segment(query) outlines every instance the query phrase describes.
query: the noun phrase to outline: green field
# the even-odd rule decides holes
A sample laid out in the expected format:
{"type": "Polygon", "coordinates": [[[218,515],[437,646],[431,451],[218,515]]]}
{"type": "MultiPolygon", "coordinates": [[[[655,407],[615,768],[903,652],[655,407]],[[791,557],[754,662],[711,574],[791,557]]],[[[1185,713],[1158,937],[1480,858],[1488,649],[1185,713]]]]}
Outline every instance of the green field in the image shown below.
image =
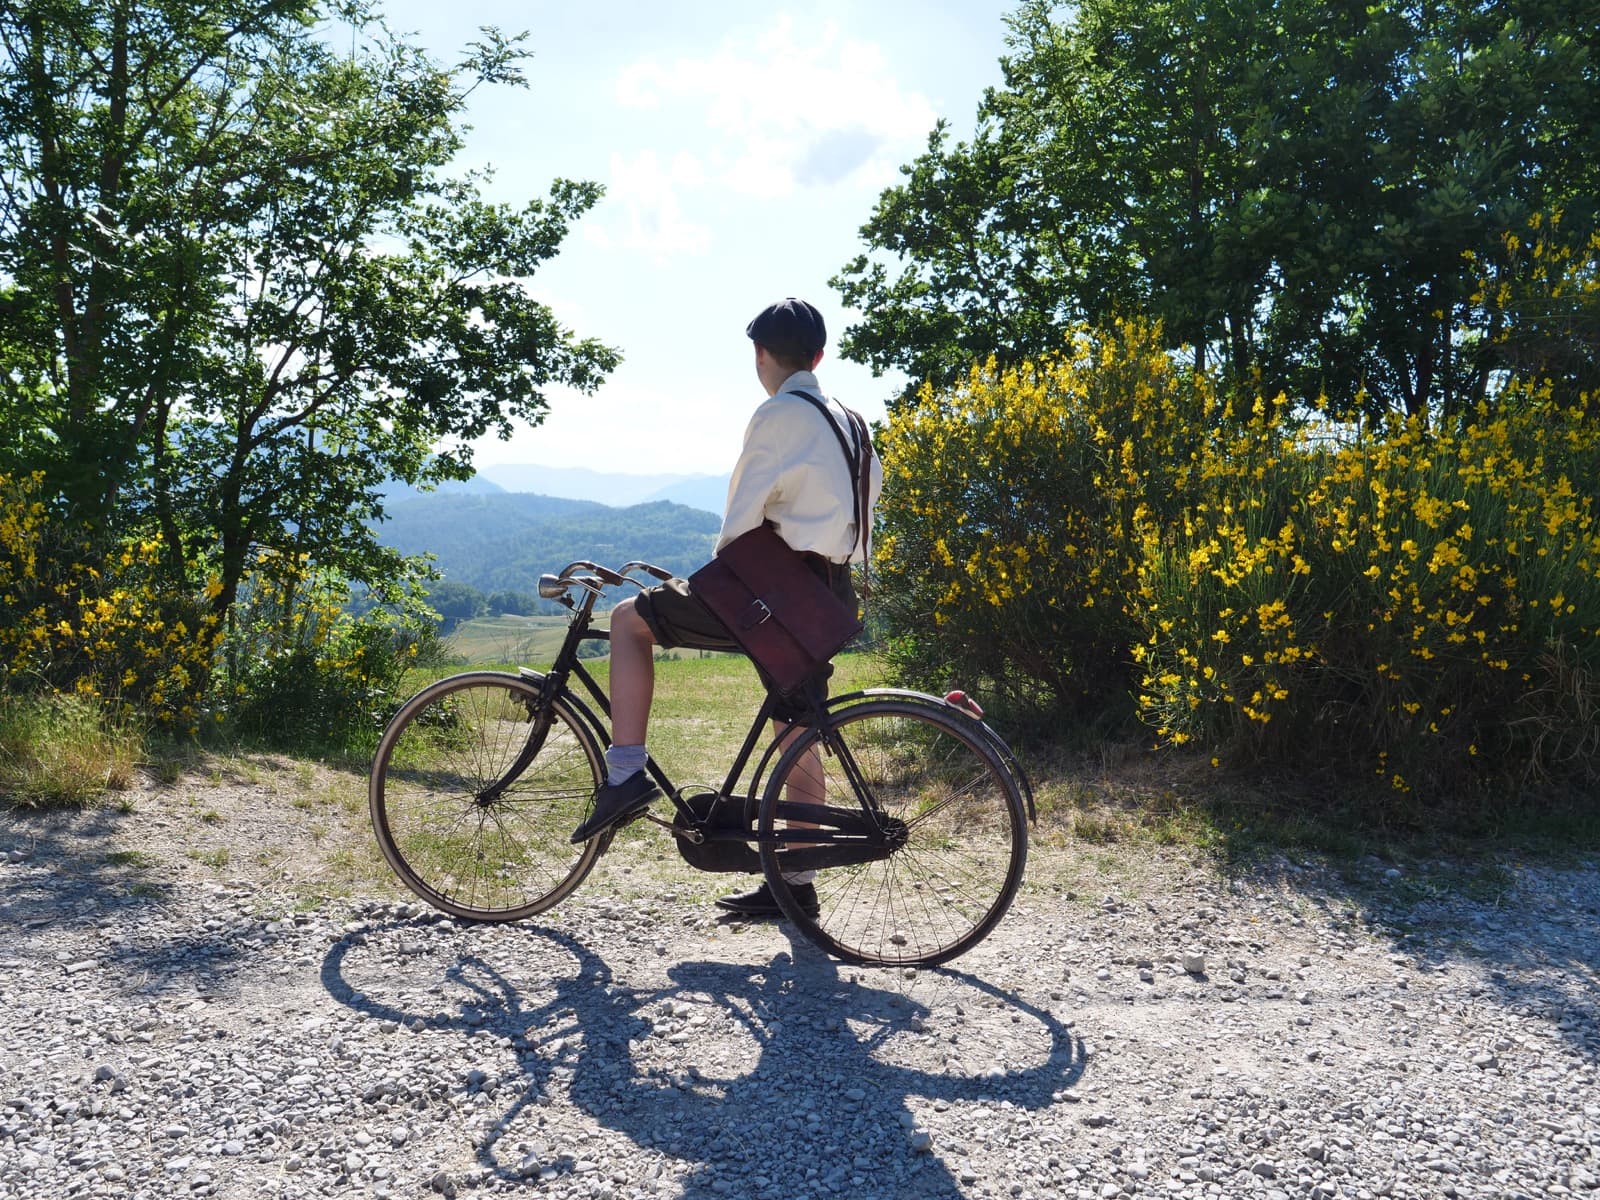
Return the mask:
{"type": "Polygon", "coordinates": [[[564,616],[519,616],[503,614],[498,616],[476,618],[461,624],[445,639],[450,651],[470,664],[521,665],[540,667],[549,665],[560,645],[569,621],[564,616]]]}

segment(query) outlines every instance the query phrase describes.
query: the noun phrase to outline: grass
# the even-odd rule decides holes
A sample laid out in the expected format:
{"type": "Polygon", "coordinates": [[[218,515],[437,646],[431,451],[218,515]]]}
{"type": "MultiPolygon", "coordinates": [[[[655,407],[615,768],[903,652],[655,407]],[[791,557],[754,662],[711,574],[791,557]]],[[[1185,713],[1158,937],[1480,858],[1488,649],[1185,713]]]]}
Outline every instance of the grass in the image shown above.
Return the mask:
{"type": "MultiPolygon", "coordinates": [[[[720,784],[747,732],[764,695],[758,677],[746,658],[736,655],[674,649],[659,655],[650,729],[650,752],[678,784],[704,783],[708,787],[720,784]]],[[[883,667],[875,657],[864,654],[844,654],[837,659],[830,689],[833,695],[886,683],[883,667]]],[[[402,690],[411,691],[445,675],[471,669],[507,669],[508,664],[484,662],[472,666],[414,671],[402,690]]],[[[609,685],[609,662],[603,658],[583,662],[603,689],[609,685]]],[[[578,684],[573,689],[595,708],[578,684]]],[[[558,620],[554,618],[517,618],[521,620],[558,620]]]]}
{"type": "MultiPolygon", "coordinates": [[[[718,789],[744,740],[763,697],[763,689],[753,668],[742,656],[714,654],[703,657],[679,650],[680,657],[659,659],[649,735],[650,752],[676,784],[687,789],[718,789]]],[[[846,654],[837,659],[829,693],[836,695],[884,683],[881,663],[866,654],[846,654]]],[[[624,829],[621,839],[655,839],[657,834],[640,824],[624,829]]],[[[764,735],[756,750],[757,760],[768,743],[764,735]]],[[[603,680],[605,663],[594,672],[603,680]]],[[[749,786],[749,770],[742,785],[749,786]]]]}
{"type": "Polygon", "coordinates": [[[102,859],[107,865],[127,867],[133,869],[147,869],[156,865],[158,860],[150,853],[135,849],[108,852],[102,859]]]}
{"type": "Polygon", "coordinates": [[[560,646],[567,627],[567,619],[560,616],[518,616],[503,614],[472,619],[458,626],[445,640],[450,651],[467,663],[490,663],[544,666],[551,662],[560,646]]]}
{"type": "Polygon", "coordinates": [[[98,705],[74,696],[0,695],[0,798],[25,807],[85,806],[101,800],[107,792],[128,789],[142,755],[143,736],[133,723],[102,710],[98,705]]]}
{"type": "Polygon", "coordinates": [[[208,758],[205,768],[205,777],[210,784],[217,786],[242,783],[257,786],[262,784],[266,777],[260,762],[244,751],[230,751],[208,758]]]}
{"type": "MultiPolygon", "coordinates": [[[[1370,855],[1398,865],[1446,857],[1486,863],[1510,853],[1557,859],[1600,847],[1600,819],[1590,799],[1541,808],[1532,803],[1483,804],[1484,819],[1468,831],[1404,822],[1377,799],[1352,797],[1328,779],[1212,769],[1204,756],[1187,757],[1124,742],[1113,745],[1061,736],[1021,752],[1036,792],[1039,822],[1031,832],[1036,845],[1084,859],[1166,847],[1186,849],[1230,869],[1268,855],[1304,853],[1350,863],[1370,855]]],[[[88,804],[130,781],[144,751],[132,728],[105,720],[100,709],[77,700],[0,697],[0,799],[32,806],[88,804]]],[[[651,751],[674,781],[686,787],[719,787],[763,695],[755,672],[741,656],[678,651],[660,656],[650,735],[651,751]]],[[[238,748],[190,757],[181,767],[217,785],[271,783],[275,801],[302,815],[325,871],[346,879],[388,876],[372,848],[351,849],[357,840],[371,841],[366,825],[365,763],[329,775],[326,763],[286,756],[263,761],[238,748]]],[[[870,654],[841,655],[831,687],[833,695],[889,683],[882,662],[870,654]]],[[[673,861],[670,838],[641,822],[619,834],[619,848],[673,861]]],[[[511,618],[544,637],[560,634],[559,618],[511,618]]],[[[198,799],[193,813],[203,825],[217,826],[227,820],[207,799],[198,799]]],[[[410,688],[465,667],[458,666],[415,671],[410,688]]],[[[229,864],[226,850],[191,856],[218,870],[229,864]]],[[[607,660],[584,662],[603,687],[608,679],[607,660]]],[[[149,866],[136,856],[113,864],[135,868],[149,866]]],[[[491,626],[468,634],[490,640],[491,626]]],[[[1474,875],[1470,886],[1493,889],[1474,875]]]]}
{"type": "MultiPolygon", "coordinates": [[[[1503,810],[1500,827],[1465,838],[1441,830],[1393,828],[1373,819],[1374,807],[1364,807],[1326,781],[1214,770],[1205,757],[1152,751],[1140,744],[1085,742],[1063,737],[1021,753],[1035,788],[1040,821],[1032,834],[1043,845],[1115,848],[1185,847],[1224,864],[1243,864],[1271,853],[1300,852],[1350,861],[1373,854],[1387,861],[1453,854],[1473,855],[1504,847],[1557,849],[1600,845],[1600,824],[1568,806],[1558,811],[1503,810]]],[[[759,681],[747,661],[738,656],[677,651],[659,657],[649,747],[674,781],[683,786],[719,787],[762,697],[759,681]]],[[[890,683],[881,660],[866,654],[846,654],[837,659],[832,694],[890,683]]],[[[638,823],[619,834],[619,843],[656,844],[660,834],[638,823]]],[[[589,660],[585,667],[605,686],[608,662],[589,660]]]]}
{"type": "Polygon", "coordinates": [[[215,870],[220,870],[228,866],[231,861],[231,851],[225,847],[209,850],[190,849],[186,853],[189,858],[215,870]]]}

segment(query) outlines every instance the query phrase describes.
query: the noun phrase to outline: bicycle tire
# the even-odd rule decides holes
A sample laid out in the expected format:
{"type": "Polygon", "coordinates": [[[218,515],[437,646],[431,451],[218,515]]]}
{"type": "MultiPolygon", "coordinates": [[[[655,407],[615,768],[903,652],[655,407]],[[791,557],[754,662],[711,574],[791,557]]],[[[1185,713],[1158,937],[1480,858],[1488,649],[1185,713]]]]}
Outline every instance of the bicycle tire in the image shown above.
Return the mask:
{"type": "Polygon", "coordinates": [[[401,707],[379,740],[369,786],[369,808],[380,851],[402,882],[430,905],[462,919],[507,922],[543,912],[571,893],[594,866],[609,838],[595,838],[578,847],[569,844],[569,835],[583,818],[604,771],[603,754],[592,731],[562,696],[542,707],[537,682],[501,672],[472,672],[443,679],[421,690],[401,707]]]}
{"type": "Polygon", "coordinates": [[[925,693],[900,688],[868,688],[848,695],[837,697],[839,701],[860,697],[901,699],[914,703],[927,705],[945,712],[954,712],[971,721],[974,728],[1013,778],[1023,798],[1030,822],[1035,819],[1035,801],[1031,780],[1018,757],[1005,740],[977,714],[947,699],[925,693]]]}
{"type": "Polygon", "coordinates": [[[763,872],[781,911],[813,942],[847,963],[934,966],[968,951],[985,937],[1006,913],[1020,885],[1028,853],[1025,803],[1011,773],[969,719],[911,699],[879,699],[852,702],[830,713],[832,730],[809,729],[784,751],[763,792],[758,824],[763,872]],[[876,860],[820,870],[814,883],[820,910],[814,915],[804,909],[784,877],[783,846],[775,838],[783,823],[778,810],[793,779],[795,799],[815,799],[814,787],[801,772],[820,768],[827,803],[849,809],[848,795],[865,810],[869,802],[903,829],[903,843],[876,860]],[[813,750],[821,750],[814,767],[805,766],[813,750]]]}

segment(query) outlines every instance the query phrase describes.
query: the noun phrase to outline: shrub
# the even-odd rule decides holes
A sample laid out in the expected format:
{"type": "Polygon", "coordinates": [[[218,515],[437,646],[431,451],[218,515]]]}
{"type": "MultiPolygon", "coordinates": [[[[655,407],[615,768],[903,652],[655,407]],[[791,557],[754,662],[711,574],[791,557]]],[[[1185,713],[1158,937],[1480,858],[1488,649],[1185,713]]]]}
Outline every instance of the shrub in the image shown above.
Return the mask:
{"type": "Polygon", "coordinates": [[[928,387],[893,414],[877,440],[887,468],[875,562],[875,608],[891,659],[904,678],[940,690],[953,684],[982,689],[1011,702],[1084,717],[1129,711],[1131,649],[1139,630],[1124,609],[1135,579],[1135,513],[1155,495],[1166,510],[1176,509],[1188,485],[1195,436],[1216,415],[1208,384],[1177,367],[1161,349],[1159,329],[1131,321],[1104,335],[1077,334],[1060,355],[1037,366],[1000,370],[992,363],[974,368],[960,385],[941,393],[928,387]]]}
{"type": "Polygon", "coordinates": [[[1493,410],[1483,404],[1458,431],[1432,431],[1417,421],[1393,422],[1371,435],[1349,427],[1322,428],[1320,442],[1296,436],[1275,404],[1235,439],[1214,439],[1202,453],[1205,496],[1177,527],[1145,522],[1140,591],[1134,605],[1143,625],[1144,705],[1164,736],[1255,758],[1355,764],[1395,790],[1440,797],[1476,782],[1591,782],[1600,776],[1600,740],[1594,718],[1600,703],[1600,524],[1584,485],[1600,468],[1600,432],[1586,406],[1553,406],[1547,392],[1520,388],[1493,410]]]}
{"type": "Polygon", "coordinates": [[[347,610],[348,589],[342,578],[305,560],[264,553],[251,573],[225,644],[228,681],[221,707],[234,732],[281,749],[315,749],[362,755],[373,748],[384,722],[397,703],[405,673],[420,660],[436,661],[446,654],[431,618],[419,612],[373,608],[357,618],[347,610]]]}
{"type": "Polygon", "coordinates": [[[162,578],[158,546],[150,541],[109,542],[99,534],[52,520],[39,493],[40,475],[0,478],[0,687],[64,692],[111,704],[132,706],[167,729],[194,730],[201,697],[209,681],[217,628],[203,598],[162,578]]]}
{"type": "Polygon", "coordinates": [[[0,695],[0,799],[32,807],[89,804],[108,790],[122,790],[131,784],[142,742],[138,730],[126,717],[106,713],[96,702],[76,695],[0,695]]]}
{"type": "Polygon", "coordinates": [[[925,687],[976,686],[1083,727],[1136,710],[1166,744],[1201,749],[1217,761],[1290,763],[1382,785],[1398,810],[1531,784],[1591,785],[1600,778],[1600,530],[1592,480],[1600,477],[1600,413],[1589,396],[1513,382],[1473,411],[1432,427],[1416,419],[1367,428],[1324,420],[1316,406],[1279,398],[1220,401],[1207,377],[1174,365],[1151,328],[1128,322],[1103,335],[1078,334],[1060,356],[1011,371],[987,364],[944,393],[929,389],[893,415],[880,438],[887,474],[877,555],[875,608],[893,664],[904,679],[925,687]]]}

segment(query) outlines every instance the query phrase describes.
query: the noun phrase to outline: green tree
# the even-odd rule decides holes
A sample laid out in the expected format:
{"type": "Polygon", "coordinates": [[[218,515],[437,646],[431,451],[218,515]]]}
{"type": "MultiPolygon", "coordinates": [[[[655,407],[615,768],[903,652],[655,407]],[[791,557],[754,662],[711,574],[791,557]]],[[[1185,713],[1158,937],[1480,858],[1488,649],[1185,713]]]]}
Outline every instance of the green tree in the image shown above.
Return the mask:
{"type": "Polygon", "coordinates": [[[1534,312],[1486,312],[1477,306],[1481,261],[1503,256],[1506,235],[1523,232],[1534,214],[1565,211],[1565,230],[1580,246],[1596,228],[1600,149],[1600,5],[1591,0],[1375,7],[1343,43],[1352,65],[1296,77],[1297,94],[1305,97],[1276,152],[1264,156],[1280,214],[1268,227],[1279,278],[1263,348],[1268,381],[1303,396],[1323,390],[1345,409],[1364,390],[1369,416],[1384,411],[1458,419],[1485,397],[1493,379],[1530,365],[1512,352],[1533,330],[1508,339],[1508,324],[1535,318],[1534,312]]]}
{"type": "Polygon", "coordinates": [[[1500,340],[1492,351],[1511,376],[1531,384],[1553,383],[1551,397],[1562,406],[1583,405],[1585,396],[1600,396],[1600,230],[1591,233],[1586,243],[1574,240],[1563,227],[1559,214],[1533,213],[1523,233],[1506,235],[1502,254],[1484,262],[1484,284],[1472,300],[1483,305],[1481,324],[1500,340]]]}
{"type": "Polygon", "coordinates": [[[1216,0],[1087,0],[1069,7],[1029,0],[1012,15],[1004,86],[986,94],[971,143],[953,143],[942,125],[862,229],[867,248],[833,280],[845,301],[868,315],[840,339],[845,356],[947,385],[988,354],[1013,364],[1058,348],[1065,327],[1137,312],[1161,319],[1171,346],[1192,345],[1196,367],[1216,367],[1224,379],[1382,409],[1446,413],[1481,397],[1502,359],[1499,336],[1473,301],[1479,271],[1466,252],[1488,256],[1536,210],[1565,209],[1567,230],[1580,239],[1593,229],[1600,153],[1600,3],[1593,1],[1333,6],[1290,0],[1243,6],[1216,0]]]}
{"type": "Polygon", "coordinates": [[[1262,246],[1238,216],[1240,198],[1258,189],[1252,157],[1254,97],[1289,38],[1270,7],[1205,5],[1173,0],[1135,6],[1123,0],[1089,0],[1062,23],[1049,3],[1024,3],[1012,17],[1004,86],[985,95],[973,143],[950,144],[946,127],[935,129],[926,154],[904,170],[908,181],[884,195],[863,233],[873,253],[857,257],[835,281],[849,303],[871,314],[841,341],[845,355],[945,384],[991,353],[1011,365],[1059,349],[1068,324],[1108,325],[1116,315],[1137,312],[1160,317],[1173,344],[1193,344],[1198,366],[1214,347],[1240,375],[1252,366],[1256,326],[1270,267],[1262,246]],[[896,276],[884,252],[899,258],[896,276]]]}
{"type": "Polygon", "coordinates": [[[246,574],[263,549],[290,563],[305,556],[378,587],[396,575],[400,558],[377,545],[367,522],[381,514],[380,487],[393,478],[415,483],[470,475],[468,440],[542,418],[549,384],[591,389],[619,359],[614,351],[568,332],[525,283],[559,248],[569,225],[599,198],[598,186],[557,180],[547,198],[518,207],[487,202],[480,177],[451,172],[468,94],[481,83],[520,84],[525,50],[490,29],[460,65],[445,68],[373,22],[362,7],[307,0],[15,0],[0,7],[0,449],[17,466],[43,468],[70,514],[159,536],[169,572],[195,586],[209,578],[216,612],[229,611],[246,574]],[[340,50],[325,36],[338,20],[340,50]]]}
{"type": "Polygon", "coordinates": [[[525,592],[510,590],[497,590],[490,593],[486,599],[487,611],[494,614],[527,616],[539,612],[541,603],[537,597],[525,592]]]}
{"type": "Polygon", "coordinates": [[[453,581],[441,580],[428,584],[428,603],[440,616],[442,630],[447,633],[463,622],[485,614],[489,608],[482,593],[469,585],[453,581]]]}

